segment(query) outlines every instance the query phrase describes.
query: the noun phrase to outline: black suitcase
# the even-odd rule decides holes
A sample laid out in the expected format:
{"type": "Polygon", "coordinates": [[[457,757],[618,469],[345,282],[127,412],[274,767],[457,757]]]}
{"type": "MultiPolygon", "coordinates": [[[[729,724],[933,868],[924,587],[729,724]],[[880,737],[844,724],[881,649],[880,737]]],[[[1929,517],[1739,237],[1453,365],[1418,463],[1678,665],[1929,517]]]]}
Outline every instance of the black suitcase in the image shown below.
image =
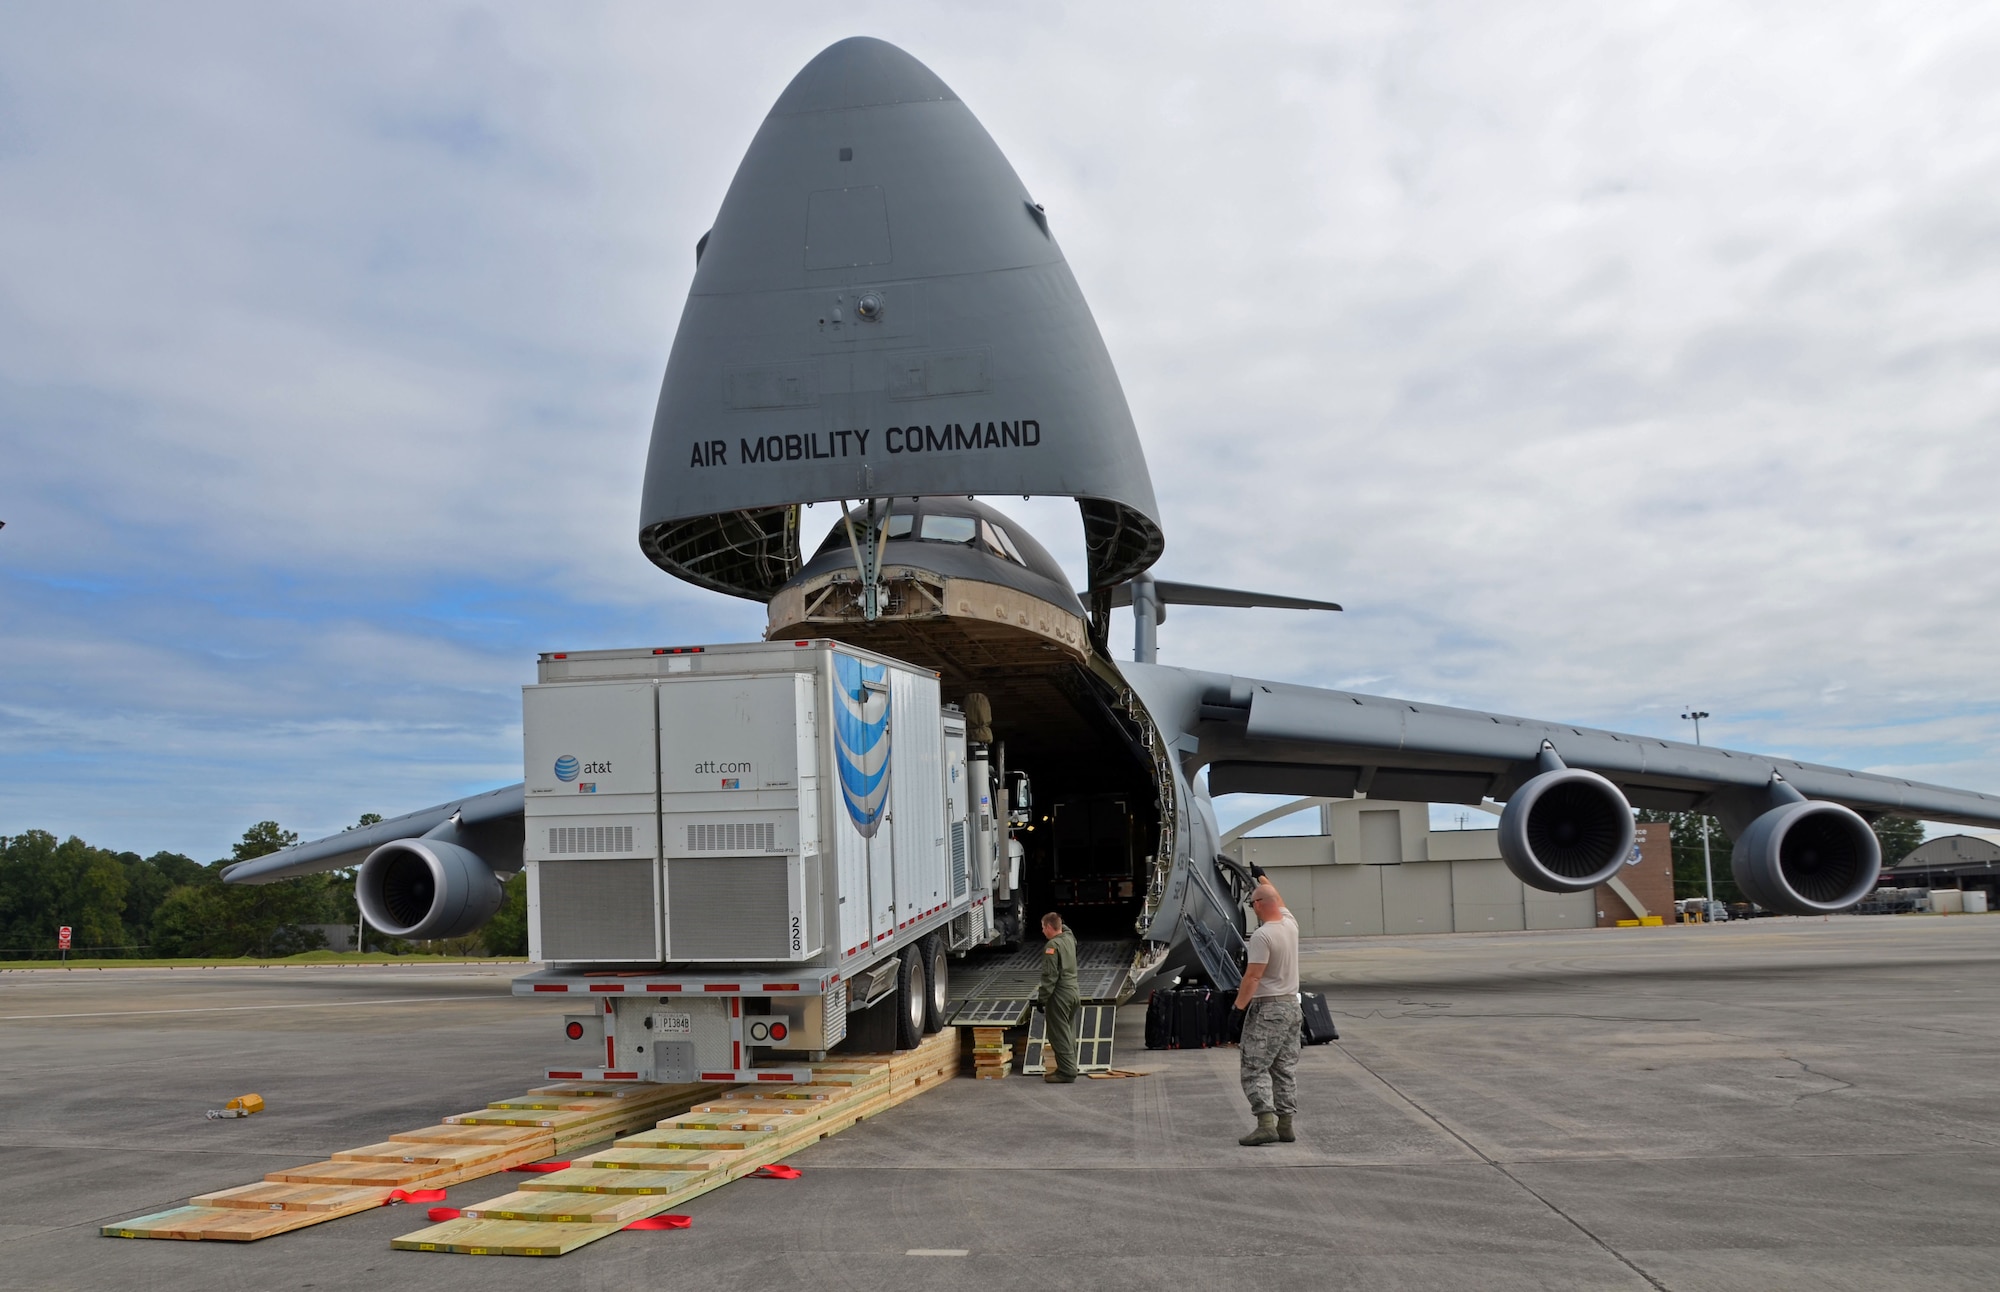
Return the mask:
{"type": "Polygon", "coordinates": [[[1302,1033],[1302,1043],[1309,1046],[1327,1043],[1340,1038],[1329,1007],[1323,993],[1301,991],[1302,1033]]]}
{"type": "Polygon", "coordinates": [[[1169,989],[1156,989],[1149,995],[1145,1026],[1145,1048],[1150,1049],[1160,1049],[1171,1048],[1173,1041],[1173,992],[1169,989]]]}
{"type": "Polygon", "coordinates": [[[1210,1047],[1240,1043],[1244,1014],[1234,1008],[1234,993],[1217,990],[1210,993],[1207,1035],[1204,1043],[1210,1047]]]}
{"type": "Polygon", "coordinates": [[[1189,1049],[1202,1048],[1207,1044],[1208,1027],[1209,993],[1206,988],[1179,988],[1173,994],[1173,1048],[1189,1049]]]}

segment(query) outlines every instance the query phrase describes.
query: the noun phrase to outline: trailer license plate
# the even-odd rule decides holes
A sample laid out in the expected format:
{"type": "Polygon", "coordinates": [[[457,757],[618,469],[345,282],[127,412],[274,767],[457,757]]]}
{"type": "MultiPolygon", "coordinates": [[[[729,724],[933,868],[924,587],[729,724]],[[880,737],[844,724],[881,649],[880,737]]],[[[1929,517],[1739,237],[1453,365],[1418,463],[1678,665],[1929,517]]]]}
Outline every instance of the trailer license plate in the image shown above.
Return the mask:
{"type": "Polygon", "coordinates": [[[665,1036],[692,1036],[692,1015],[688,1013],[665,1012],[656,1015],[656,1031],[665,1036]]]}

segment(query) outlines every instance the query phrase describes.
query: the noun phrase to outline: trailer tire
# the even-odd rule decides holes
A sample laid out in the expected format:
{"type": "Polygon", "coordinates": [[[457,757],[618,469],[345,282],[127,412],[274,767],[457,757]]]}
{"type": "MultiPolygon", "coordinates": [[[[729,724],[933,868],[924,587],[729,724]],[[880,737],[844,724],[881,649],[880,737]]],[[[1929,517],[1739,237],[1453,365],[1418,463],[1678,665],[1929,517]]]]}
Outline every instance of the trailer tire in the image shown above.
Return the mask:
{"type": "Polygon", "coordinates": [[[925,967],[925,1035],[934,1034],[943,1028],[948,1006],[948,965],[945,941],[941,934],[933,932],[919,944],[925,967]]]}
{"type": "Polygon", "coordinates": [[[901,1050],[914,1049],[923,1042],[926,1013],[926,978],[922,955],[918,946],[913,944],[905,947],[902,953],[895,999],[897,1014],[897,1048],[901,1050]]]}

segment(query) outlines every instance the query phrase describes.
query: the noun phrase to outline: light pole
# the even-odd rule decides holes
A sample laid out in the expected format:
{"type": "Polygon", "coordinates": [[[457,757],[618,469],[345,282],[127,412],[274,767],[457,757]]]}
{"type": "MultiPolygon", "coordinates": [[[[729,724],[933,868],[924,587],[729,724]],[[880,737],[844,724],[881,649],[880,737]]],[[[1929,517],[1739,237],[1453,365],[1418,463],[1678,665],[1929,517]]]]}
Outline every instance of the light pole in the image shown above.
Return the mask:
{"type": "MultiPolygon", "coordinates": [[[[1709,817],[1705,812],[1702,816],[1702,837],[1707,907],[1704,912],[1704,923],[1709,919],[1714,901],[1713,883],[1709,836],[1709,817]]],[[[1697,746],[1701,746],[1700,722],[1711,715],[1706,711],[1698,711],[1691,706],[1682,716],[1684,720],[1692,720],[1695,725],[1695,738],[1697,746]]]]}

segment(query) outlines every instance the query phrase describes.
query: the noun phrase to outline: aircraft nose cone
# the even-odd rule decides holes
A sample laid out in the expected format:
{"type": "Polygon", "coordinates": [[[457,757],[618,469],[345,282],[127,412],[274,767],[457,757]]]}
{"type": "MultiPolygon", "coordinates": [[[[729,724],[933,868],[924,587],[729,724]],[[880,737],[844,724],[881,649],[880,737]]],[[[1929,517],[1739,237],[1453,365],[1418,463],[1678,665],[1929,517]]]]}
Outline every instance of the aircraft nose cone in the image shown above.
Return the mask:
{"type": "Polygon", "coordinates": [[[1110,357],[1044,213],[969,108],[923,63],[884,41],[855,37],[828,47],[795,76],[759,127],[697,252],[697,269],[661,387],[641,513],[641,547],[657,565],[701,585],[766,600],[800,568],[795,505],[833,499],[990,494],[1072,496],[1087,510],[1092,584],[1106,587],[1153,562],[1164,543],[1142,450],[1110,357]]]}
{"type": "Polygon", "coordinates": [[[887,42],[869,37],[853,37],[838,42],[821,52],[794,77],[772,109],[772,116],[847,109],[896,103],[956,100],[956,96],[934,72],[903,50],[887,42]]]}

